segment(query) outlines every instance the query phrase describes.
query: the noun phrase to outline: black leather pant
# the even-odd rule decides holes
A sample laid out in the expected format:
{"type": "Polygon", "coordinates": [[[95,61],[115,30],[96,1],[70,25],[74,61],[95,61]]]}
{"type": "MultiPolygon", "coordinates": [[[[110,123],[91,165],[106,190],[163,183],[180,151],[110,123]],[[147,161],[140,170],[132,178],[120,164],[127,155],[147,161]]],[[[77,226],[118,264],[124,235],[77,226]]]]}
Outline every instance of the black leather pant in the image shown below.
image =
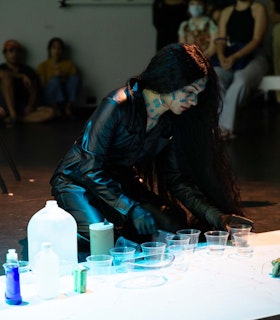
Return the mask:
{"type": "MultiPolygon", "coordinates": [[[[151,236],[144,236],[138,235],[136,230],[130,217],[124,216],[113,208],[109,206],[103,201],[95,197],[86,189],[82,186],[77,185],[70,181],[56,177],[58,183],[54,184],[53,190],[53,194],[60,207],[72,214],[76,221],[78,226],[78,233],[89,239],[89,225],[93,223],[104,221],[105,218],[114,224],[117,237],[121,235],[133,241],[139,242],[149,240],[151,236]]],[[[158,195],[148,190],[147,187],[136,179],[131,177],[123,176],[120,182],[126,195],[139,202],[142,207],[149,211],[153,215],[157,228],[163,230],[171,232],[188,227],[186,212],[180,207],[165,199],[161,199],[158,195]]]]}

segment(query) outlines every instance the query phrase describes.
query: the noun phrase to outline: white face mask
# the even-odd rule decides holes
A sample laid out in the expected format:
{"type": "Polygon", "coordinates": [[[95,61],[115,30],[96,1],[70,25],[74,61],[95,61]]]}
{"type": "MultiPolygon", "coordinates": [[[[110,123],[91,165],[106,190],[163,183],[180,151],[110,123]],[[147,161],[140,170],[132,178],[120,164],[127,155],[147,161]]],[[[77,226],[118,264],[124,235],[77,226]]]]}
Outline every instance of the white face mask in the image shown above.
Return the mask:
{"type": "Polygon", "coordinates": [[[204,9],[202,5],[189,5],[189,12],[192,17],[197,17],[202,15],[203,13],[203,9],[204,9]]]}

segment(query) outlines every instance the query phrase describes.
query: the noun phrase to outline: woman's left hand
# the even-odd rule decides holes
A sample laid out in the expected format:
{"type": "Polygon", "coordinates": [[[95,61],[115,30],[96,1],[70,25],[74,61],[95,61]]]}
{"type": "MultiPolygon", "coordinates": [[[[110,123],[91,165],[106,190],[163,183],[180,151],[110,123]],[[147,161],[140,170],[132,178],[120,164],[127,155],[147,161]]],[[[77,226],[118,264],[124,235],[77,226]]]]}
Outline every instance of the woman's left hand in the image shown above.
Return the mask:
{"type": "Polygon", "coordinates": [[[220,216],[218,223],[219,227],[223,230],[227,231],[229,230],[230,224],[238,224],[249,225],[253,227],[254,222],[252,220],[245,217],[233,214],[224,214],[220,216]]]}

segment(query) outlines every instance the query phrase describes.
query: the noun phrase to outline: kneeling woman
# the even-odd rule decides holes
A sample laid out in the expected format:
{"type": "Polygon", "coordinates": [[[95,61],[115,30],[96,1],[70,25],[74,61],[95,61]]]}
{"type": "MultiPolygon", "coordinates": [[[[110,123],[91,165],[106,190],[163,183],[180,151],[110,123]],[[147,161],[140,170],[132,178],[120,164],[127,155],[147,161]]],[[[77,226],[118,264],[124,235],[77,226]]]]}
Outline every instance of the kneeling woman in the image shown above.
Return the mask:
{"type": "Polygon", "coordinates": [[[219,91],[217,76],[206,58],[197,46],[185,44],[171,44],[160,50],[141,74],[130,79],[126,86],[113,91],[104,98],[100,105],[86,123],[84,129],[72,147],[59,164],[51,180],[53,194],[59,205],[74,216],[78,225],[78,232],[88,238],[89,224],[106,220],[113,222],[120,235],[139,242],[148,239],[158,229],[174,232],[179,229],[194,226],[204,229],[226,229],[229,222],[234,221],[246,224],[253,224],[250,220],[245,218],[240,210],[238,193],[230,166],[226,156],[218,125],[219,91]]]}

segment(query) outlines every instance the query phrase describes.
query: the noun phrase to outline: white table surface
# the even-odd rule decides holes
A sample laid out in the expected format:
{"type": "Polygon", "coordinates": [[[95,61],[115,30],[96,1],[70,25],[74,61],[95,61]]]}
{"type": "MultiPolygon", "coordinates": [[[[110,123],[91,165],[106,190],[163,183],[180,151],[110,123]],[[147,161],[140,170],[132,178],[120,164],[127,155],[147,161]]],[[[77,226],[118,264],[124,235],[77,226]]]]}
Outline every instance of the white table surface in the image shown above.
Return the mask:
{"type": "Polygon", "coordinates": [[[196,252],[190,258],[188,271],[184,272],[177,272],[173,266],[151,273],[154,275],[163,276],[168,280],[163,285],[151,287],[132,289],[120,288],[119,284],[128,279],[151,274],[150,272],[134,272],[109,275],[104,283],[100,278],[88,276],[87,292],[83,294],[73,293],[73,278],[69,276],[61,278],[61,294],[58,298],[51,300],[43,300],[36,296],[32,272],[21,274],[21,291],[24,303],[18,306],[11,306],[6,304],[4,299],[5,285],[5,276],[0,277],[0,320],[20,320],[43,319],[58,320],[107,319],[120,320],[173,319],[215,320],[225,319],[246,320],[262,318],[280,314],[280,278],[272,278],[270,274],[272,269],[271,260],[280,257],[280,230],[257,234],[254,246],[254,255],[249,258],[241,258],[236,256],[234,247],[227,247],[223,257],[212,257],[207,254],[207,249],[203,249],[196,252]]]}

